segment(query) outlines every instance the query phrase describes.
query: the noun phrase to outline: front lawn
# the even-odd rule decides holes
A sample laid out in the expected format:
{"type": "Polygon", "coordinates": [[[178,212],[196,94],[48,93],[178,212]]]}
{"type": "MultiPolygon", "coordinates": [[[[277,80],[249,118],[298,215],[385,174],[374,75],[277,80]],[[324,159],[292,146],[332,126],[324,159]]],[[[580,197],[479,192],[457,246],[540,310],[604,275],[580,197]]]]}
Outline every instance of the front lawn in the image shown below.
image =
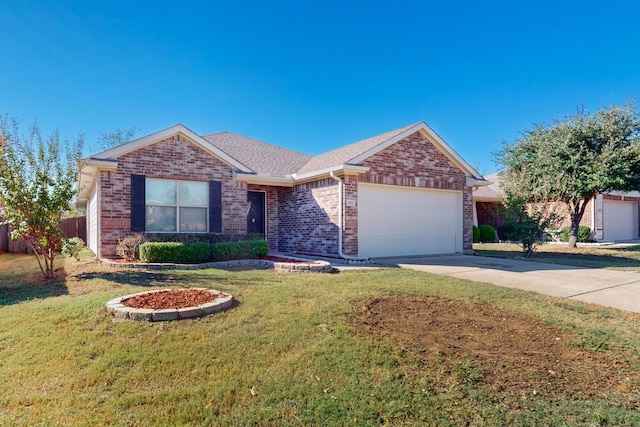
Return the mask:
{"type": "MultiPolygon", "coordinates": [[[[611,309],[408,270],[384,269],[326,274],[280,274],[272,271],[246,270],[150,271],[109,269],[94,263],[65,262],[66,274],[58,283],[29,282],[23,273],[20,286],[12,286],[14,273],[0,272],[0,425],[194,425],[432,425],[436,426],[557,425],[640,425],[640,355],[639,316],[611,309]],[[184,286],[213,288],[233,295],[239,303],[231,310],[198,319],[161,323],[132,322],[112,318],[103,307],[107,300],[142,290],[184,286]],[[537,348],[559,350],[552,366],[533,363],[541,358],[537,348]],[[531,363],[530,380],[517,375],[531,363]],[[41,293],[43,285],[60,291],[41,293]]],[[[9,260],[0,254],[0,265],[9,260]]]]}
{"type": "MultiPolygon", "coordinates": [[[[530,259],[536,261],[595,268],[604,268],[629,271],[640,271],[640,245],[620,247],[602,246],[583,244],[579,244],[577,249],[568,248],[566,244],[551,243],[538,246],[530,259]]],[[[473,245],[474,250],[478,255],[508,258],[522,257],[522,251],[521,246],[514,244],[495,244],[482,243],[473,245]]]]}

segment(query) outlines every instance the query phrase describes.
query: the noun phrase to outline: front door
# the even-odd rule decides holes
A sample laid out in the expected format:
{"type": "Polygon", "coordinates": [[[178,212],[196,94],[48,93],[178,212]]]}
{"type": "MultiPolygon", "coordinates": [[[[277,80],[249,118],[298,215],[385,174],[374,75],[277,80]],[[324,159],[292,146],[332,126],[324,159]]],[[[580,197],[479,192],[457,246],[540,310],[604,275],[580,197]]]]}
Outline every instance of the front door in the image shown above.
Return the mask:
{"type": "Polygon", "coordinates": [[[258,233],[265,234],[265,192],[251,191],[247,191],[247,200],[250,205],[250,208],[247,217],[247,233],[258,233]]]}

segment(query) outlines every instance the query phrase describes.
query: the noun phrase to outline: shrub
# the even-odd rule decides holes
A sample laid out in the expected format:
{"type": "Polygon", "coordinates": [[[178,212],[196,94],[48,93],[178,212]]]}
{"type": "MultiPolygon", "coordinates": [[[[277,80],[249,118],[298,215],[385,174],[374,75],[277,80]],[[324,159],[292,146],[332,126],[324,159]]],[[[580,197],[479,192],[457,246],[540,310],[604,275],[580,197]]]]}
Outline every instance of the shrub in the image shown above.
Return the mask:
{"type": "MultiPolygon", "coordinates": [[[[578,232],[578,242],[586,242],[591,240],[591,230],[589,227],[580,225],[578,232]]],[[[568,243],[570,235],[570,227],[566,227],[561,230],[561,240],[568,243]]]]}
{"type": "Polygon", "coordinates": [[[173,263],[195,263],[208,261],[210,252],[210,244],[202,242],[191,243],[171,242],[147,242],[140,245],[140,260],[144,262],[173,263]]]}
{"type": "Polygon", "coordinates": [[[224,242],[234,242],[245,241],[264,240],[264,234],[254,233],[243,234],[237,233],[154,233],[150,233],[146,235],[147,241],[152,242],[172,242],[189,243],[202,242],[212,244],[224,242]]]}
{"type": "Polygon", "coordinates": [[[505,241],[514,241],[518,240],[516,227],[510,224],[499,226],[496,230],[499,239],[505,241]]]}
{"type": "Polygon", "coordinates": [[[253,240],[255,241],[232,242],[218,243],[211,246],[211,257],[213,261],[221,261],[241,259],[255,259],[268,254],[268,244],[266,240],[253,240]]]}
{"type": "Polygon", "coordinates": [[[64,240],[63,245],[61,252],[65,255],[75,258],[77,260],[79,260],[79,254],[81,250],[85,247],[84,241],[79,237],[75,237],[64,240]]]}
{"type": "Polygon", "coordinates": [[[494,242],[496,239],[496,234],[495,230],[492,226],[484,224],[478,227],[480,232],[480,241],[483,242],[494,242]]]}
{"type": "Polygon", "coordinates": [[[480,240],[480,232],[479,227],[478,227],[474,225],[473,228],[473,243],[478,243],[480,240]]]}
{"type": "Polygon", "coordinates": [[[558,218],[555,210],[544,204],[532,205],[515,198],[507,199],[506,209],[503,212],[503,218],[507,224],[503,230],[510,240],[519,241],[522,247],[524,257],[529,258],[538,246],[545,243],[547,236],[546,230],[555,226],[558,218]]]}
{"type": "Polygon", "coordinates": [[[140,256],[139,247],[147,241],[144,234],[140,233],[126,236],[124,238],[119,240],[116,250],[117,255],[121,257],[126,260],[139,260],[140,256]]]}

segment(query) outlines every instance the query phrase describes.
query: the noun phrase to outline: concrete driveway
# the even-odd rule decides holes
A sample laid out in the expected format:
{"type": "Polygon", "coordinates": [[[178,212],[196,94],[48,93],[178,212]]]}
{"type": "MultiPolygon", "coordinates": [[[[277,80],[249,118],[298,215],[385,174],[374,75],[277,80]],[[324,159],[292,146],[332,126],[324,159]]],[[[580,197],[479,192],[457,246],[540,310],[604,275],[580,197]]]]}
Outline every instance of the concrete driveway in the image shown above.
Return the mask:
{"type": "Polygon", "coordinates": [[[377,259],[376,263],[386,266],[394,266],[470,280],[489,283],[500,286],[532,291],[557,297],[593,303],[629,311],[640,313],[640,273],[557,265],[537,262],[464,255],[449,255],[445,256],[411,257],[377,259]]]}

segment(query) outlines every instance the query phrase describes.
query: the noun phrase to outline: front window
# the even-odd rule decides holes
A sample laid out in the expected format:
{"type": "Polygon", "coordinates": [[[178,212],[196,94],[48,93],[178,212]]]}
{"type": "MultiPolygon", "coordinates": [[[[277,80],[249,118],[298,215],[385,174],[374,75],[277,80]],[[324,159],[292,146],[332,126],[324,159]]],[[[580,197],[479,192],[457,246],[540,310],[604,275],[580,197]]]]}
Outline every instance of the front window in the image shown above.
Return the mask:
{"type": "Polygon", "coordinates": [[[207,232],[208,204],[208,185],[204,182],[168,180],[146,178],[146,231],[151,232],[207,232]]]}

